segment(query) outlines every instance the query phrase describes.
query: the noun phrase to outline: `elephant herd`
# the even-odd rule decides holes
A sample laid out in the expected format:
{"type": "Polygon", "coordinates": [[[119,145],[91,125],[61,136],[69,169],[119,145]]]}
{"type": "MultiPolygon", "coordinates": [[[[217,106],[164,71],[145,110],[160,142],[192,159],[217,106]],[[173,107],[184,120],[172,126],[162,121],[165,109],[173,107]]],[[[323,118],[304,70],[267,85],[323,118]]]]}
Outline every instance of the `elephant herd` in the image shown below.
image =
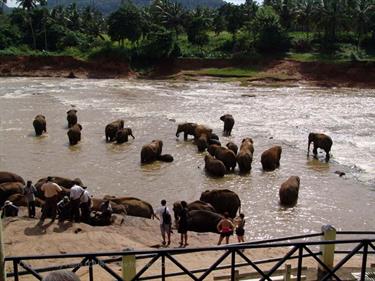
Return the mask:
{"type": "MultiPolygon", "coordinates": [[[[132,128],[124,128],[124,120],[117,120],[105,126],[105,137],[107,142],[116,141],[119,145],[128,141],[128,135],[135,139],[132,132],[132,128]]],[[[70,145],[76,145],[81,139],[81,132],[83,128],[81,124],[78,123],[77,110],[75,109],[71,109],[67,111],[67,115],[68,129],[67,133],[70,145]]],[[[35,117],[33,121],[33,125],[35,132],[35,136],[40,136],[44,133],[47,133],[47,129],[46,116],[40,114],[35,117]]]]}
{"type": "MultiPolygon", "coordinates": [[[[221,145],[218,137],[206,126],[194,123],[184,123],[178,125],[176,135],[178,138],[180,133],[184,132],[184,140],[186,141],[189,135],[194,136],[194,141],[197,146],[199,152],[203,152],[206,148],[209,153],[204,156],[205,168],[206,172],[212,176],[217,177],[223,177],[226,173],[233,172],[238,164],[239,173],[246,173],[250,172],[252,165],[254,149],[254,143],[252,139],[248,137],[242,140],[239,150],[237,145],[232,142],[228,142],[225,147],[221,145]]],[[[286,206],[292,206],[296,204],[298,197],[300,182],[299,176],[292,176],[282,184],[279,191],[280,204],[286,206]]],[[[326,161],[328,162],[330,158],[330,150],[332,146],[332,140],[328,135],[317,133],[310,133],[308,137],[308,151],[307,155],[309,155],[310,145],[314,143],[313,151],[314,157],[317,158],[317,149],[319,148],[324,150],[326,154],[326,161]]],[[[272,171],[279,168],[282,150],[282,146],[274,146],[264,151],[261,155],[261,164],[264,171],[272,171]]],[[[234,123],[233,115],[226,114],[220,117],[220,120],[224,121],[224,125],[223,136],[230,136],[234,123]]]]}
{"type": "MultiPolygon", "coordinates": [[[[230,172],[234,172],[238,164],[239,173],[249,173],[252,167],[254,151],[254,143],[253,139],[249,137],[245,137],[242,141],[239,148],[234,142],[228,142],[226,146],[222,146],[218,136],[211,129],[204,125],[189,122],[177,125],[176,138],[183,132],[185,142],[189,136],[194,136],[194,142],[199,152],[209,151],[204,158],[206,172],[210,175],[216,177],[221,177],[230,172]]],[[[155,161],[173,162],[173,155],[167,154],[162,154],[163,144],[162,140],[154,140],[151,142],[142,146],[141,153],[141,164],[146,164],[155,161]]],[[[124,120],[119,119],[105,126],[105,136],[106,142],[115,142],[120,144],[128,141],[128,135],[135,139],[131,128],[124,128],[124,120]]],[[[288,206],[293,205],[297,202],[300,180],[298,176],[291,176],[287,181],[282,184],[279,191],[280,203],[288,206]]],[[[279,168],[282,151],[282,146],[274,146],[262,152],[260,161],[264,171],[272,171],[279,168]]],[[[326,161],[330,160],[330,150],[332,146],[332,140],[328,135],[317,133],[310,133],[308,137],[308,150],[307,155],[309,155],[311,142],[314,145],[313,150],[314,157],[317,157],[317,152],[318,148],[323,149],[326,154],[326,161]]],[[[78,123],[77,110],[71,109],[67,113],[69,143],[73,145],[77,144],[81,139],[82,126],[78,123]]],[[[229,114],[225,114],[219,118],[224,122],[223,136],[230,136],[235,122],[233,116],[229,114]]],[[[46,118],[42,115],[37,115],[33,122],[36,135],[40,135],[47,131],[46,124],[46,118]]],[[[128,200],[136,201],[140,199],[134,199],[125,198],[111,198],[116,210],[123,212],[129,213],[129,207],[124,202],[128,200]]],[[[10,185],[16,195],[20,189],[21,181],[10,181],[12,184],[1,186],[0,193],[9,194],[9,187],[10,185]]],[[[149,204],[141,207],[149,211],[142,212],[142,216],[151,217],[153,213],[152,209],[149,204]]],[[[222,214],[222,210],[217,206],[213,206],[215,210],[222,214]]],[[[95,205],[98,205],[102,199],[94,199],[95,205]]],[[[211,210],[193,209],[191,211],[209,211],[211,210]]],[[[69,184],[64,183],[62,187],[69,188],[69,184]]],[[[192,208],[202,203],[194,203],[192,208]]],[[[213,204],[210,201],[205,203],[213,204]]],[[[44,200],[40,196],[39,200],[44,200]]],[[[57,177],[56,180],[61,181],[57,177]]]]}
{"type": "MultiPolygon", "coordinates": [[[[228,212],[230,217],[234,218],[241,208],[241,202],[239,197],[235,192],[225,189],[221,190],[207,190],[201,194],[200,199],[188,204],[188,230],[199,232],[217,232],[217,224],[222,218],[224,213],[228,212]]],[[[102,198],[92,197],[92,211],[99,211],[101,205],[105,200],[109,200],[114,213],[125,215],[141,217],[150,219],[154,218],[154,211],[152,205],[145,201],[134,197],[118,197],[106,195],[102,198]]],[[[23,189],[25,185],[24,179],[20,176],[10,172],[0,171],[0,205],[3,205],[6,200],[10,200],[17,206],[28,206],[23,193],[23,189]]],[[[79,178],[71,179],[54,176],[51,181],[58,184],[63,190],[59,195],[60,199],[69,194],[71,187],[76,184],[83,186],[84,184],[79,178]]],[[[40,178],[35,185],[37,191],[36,198],[36,207],[42,207],[45,199],[41,187],[47,180],[47,178],[40,178]]],[[[182,210],[181,202],[180,201],[173,203],[173,210],[176,218],[182,210]]]]}

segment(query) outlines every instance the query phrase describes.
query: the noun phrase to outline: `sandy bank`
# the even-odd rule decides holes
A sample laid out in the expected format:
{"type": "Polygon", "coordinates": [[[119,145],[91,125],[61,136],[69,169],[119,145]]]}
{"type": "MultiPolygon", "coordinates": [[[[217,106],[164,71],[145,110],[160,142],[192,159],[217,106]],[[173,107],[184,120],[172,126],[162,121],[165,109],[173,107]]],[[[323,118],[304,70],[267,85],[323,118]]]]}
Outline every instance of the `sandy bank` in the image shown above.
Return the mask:
{"type": "MultiPolygon", "coordinates": [[[[269,85],[284,85],[300,83],[326,87],[350,87],[371,88],[375,86],[375,64],[366,62],[329,63],[321,62],[300,62],[288,59],[263,61],[256,63],[250,60],[214,59],[184,59],[167,60],[154,67],[153,71],[142,77],[156,79],[187,79],[202,77],[201,70],[215,68],[219,69],[228,68],[256,68],[258,73],[254,76],[244,77],[232,77],[240,80],[246,84],[269,85]]],[[[68,77],[71,72],[78,78],[124,78],[140,76],[131,70],[128,64],[124,62],[104,59],[89,61],[84,61],[66,56],[37,57],[19,56],[5,56],[0,58],[0,77],[68,77]]],[[[218,79],[221,75],[207,75],[218,79]]],[[[230,79],[230,75],[225,77],[230,79]]]]}
{"type": "MultiPolygon", "coordinates": [[[[103,227],[92,227],[86,224],[68,223],[61,225],[54,223],[49,225],[47,219],[43,228],[37,225],[38,220],[25,217],[25,211],[23,207],[21,216],[16,218],[7,218],[4,222],[4,231],[5,251],[7,256],[55,254],[95,252],[103,252],[120,251],[126,248],[143,249],[149,249],[157,246],[160,242],[159,228],[158,221],[133,217],[124,217],[123,220],[119,218],[114,225],[103,227]]],[[[207,268],[216,261],[223,252],[218,251],[178,255],[174,257],[190,270],[207,268]]],[[[245,251],[246,256],[253,261],[281,257],[288,252],[290,247],[282,248],[250,249],[245,251]]],[[[216,234],[200,234],[189,232],[189,247],[214,246],[218,238],[216,234]]],[[[47,260],[26,262],[34,267],[42,267],[65,264],[79,263],[81,259],[70,259],[66,260],[47,260]]],[[[302,265],[308,267],[308,280],[315,280],[317,263],[311,259],[306,259],[302,265]]],[[[361,258],[356,256],[347,263],[345,267],[358,267],[354,269],[347,268],[339,274],[347,274],[352,271],[358,272],[361,258]]],[[[110,275],[99,267],[95,265],[95,280],[113,280],[110,275]]],[[[158,261],[147,270],[147,275],[160,274],[160,262],[158,261]]],[[[166,273],[179,272],[178,268],[170,262],[166,261],[166,273]]],[[[82,280],[88,280],[88,268],[81,268],[78,272],[82,280]]],[[[179,236],[175,230],[170,248],[178,247],[179,236]]],[[[212,273],[207,280],[213,280],[213,276],[230,274],[228,269],[212,273]]],[[[121,275],[121,264],[117,262],[110,265],[112,269],[121,275]]],[[[138,270],[150,260],[142,260],[137,262],[138,270]]],[[[255,271],[249,268],[240,268],[240,273],[251,272],[255,271]]],[[[191,280],[186,277],[174,277],[169,280],[191,280]]],[[[275,264],[259,266],[263,269],[268,269],[275,264]]],[[[222,262],[222,266],[230,262],[230,256],[222,262]]],[[[7,271],[12,271],[11,263],[6,263],[7,271]]],[[[23,277],[22,280],[35,280],[30,277],[23,277]]],[[[289,261],[295,267],[297,261],[289,261]]],[[[372,256],[367,264],[374,262],[372,256]]],[[[237,261],[244,262],[238,256],[237,261]]],[[[342,257],[337,256],[338,262],[342,257]]]]}

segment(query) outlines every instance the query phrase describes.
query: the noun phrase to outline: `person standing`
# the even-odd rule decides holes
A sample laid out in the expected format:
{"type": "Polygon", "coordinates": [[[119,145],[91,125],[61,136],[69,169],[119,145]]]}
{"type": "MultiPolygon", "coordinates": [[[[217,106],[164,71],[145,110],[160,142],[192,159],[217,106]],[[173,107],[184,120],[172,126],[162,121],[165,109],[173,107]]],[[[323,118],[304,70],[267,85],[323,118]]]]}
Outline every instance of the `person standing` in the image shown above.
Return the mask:
{"type": "Polygon", "coordinates": [[[90,218],[91,206],[91,200],[90,195],[86,188],[88,187],[84,187],[84,191],[81,197],[80,198],[80,203],[81,217],[83,222],[85,223],[89,223],[90,218]]]}
{"type": "Polygon", "coordinates": [[[242,213],[240,213],[239,216],[234,219],[234,222],[236,227],[235,232],[237,236],[238,241],[239,243],[243,243],[244,241],[244,235],[245,231],[244,229],[245,221],[244,214],[242,213]]]}
{"type": "Polygon", "coordinates": [[[229,217],[228,211],[224,213],[224,218],[222,218],[219,222],[217,226],[217,229],[220,234],[219,240],[217,245],[221,245],[221,243],[225,236],[226,241],[226,244],[229,244],[229,238],[232,234],[233,236],[234,225],[229,217]]]}
{"type": "Polygon", "coordinates": [[[45,202],[43,207],[42,214],[40,221],[43,223],[46,217],[49,215],[51,216],[51,222],[55,222],[54,221],[56,217],[57,206],[59,193],[63,191],[61,187],[57,184],[53,182],[52,181],[52,177],[48,177],[46,183],[45,183],[41,186],[41,190],[43,193],[45,198],[45,202]]]}
{"type": "Polygon", "coordinates": [[[35,186],[33,185],[31,180],[28,180],[24,188],[23,193],[25,197],[27,203],[28,209],[28,214],[29,218],[34,218],[35,216],[35,195],[37,191],[36,190],[35,186]]]}
{"type": "Polygon", "coordinates": [[[70,196],[71,216],[71,221],[80,222],[80,202],[82,195],[83,197],[84,190],[85,192],[84,188],[79,185],[78,182],[74,182],[76,183],[71,187],[70,192],[70,196]]]}
{"type": "Polygon", "coordinates": [[[171,217],[171,213],[169,209],[166,205],[166,200],[162,199],[164,200],[161,200],[161,206],[156,209],[155,212],[155,216],[160,222],[160,227],[162,239],[162,246],[166,245],[166,235],[167,237],[167,246],[171,245],[170,244],[171,228],[172,222],[171,217]]]}
{"type": "Polygon", "coordinates": [[[187,221],[188,212],[187,203],[186,201],[181,201],[181,206],[182,208],[180,213],[178,216],[178,222],[177,220],[178,228],[178,233],[180,233],[181,237],[180,243],[180,247],[185,247],[188,245],[187,240],[187,232],[188,228],[187,221]]]}

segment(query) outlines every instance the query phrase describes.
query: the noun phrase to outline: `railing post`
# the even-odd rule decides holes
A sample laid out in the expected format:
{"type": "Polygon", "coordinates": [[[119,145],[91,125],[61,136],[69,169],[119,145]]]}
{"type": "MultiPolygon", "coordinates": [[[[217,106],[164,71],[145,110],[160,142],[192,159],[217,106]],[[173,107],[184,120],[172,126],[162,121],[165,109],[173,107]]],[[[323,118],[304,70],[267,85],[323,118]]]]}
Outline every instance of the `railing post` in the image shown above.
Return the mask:
{"type": "MultiPolygon", "coordinates": [[[[135,255],[125,255],[123,256],[122,257],[122,274],[124,281],[129,281],[133,279],[136,275],[136,259],[135,255]]],[[[124,251],[130,251],[135,250],[132,248],[126,248],[128,249],[124,249],[124,251]]]]}
{"type": "Polygon", "coordinates": [[[89,279],[90,281],[94,281],[93,266],[93,259],[91,257],[88,259],[89,267],[89,279]]]}
{"type": "Polygon", "coordinates": [[[3,221],[0,217],[0,281],[5,281],[6,279],[5,263],[4,259],[5,255],[4,251],[3,234],[3,221]]]}
{"type": "Polygon", "coordinates": [[[283,279],[283,281],[291,281],[291,265],[289,264],[285,264],[285,271],[283,279]]]}
{"type": "Polygon", "coordinates": [[[231,281],[236,281],[237,279],[236,273],[235,270],[235,264],[236,266],[235,259],[235,250],[232,249],[231,256],[231,281]]]}
{"type": "MultiPolygon", "coordinates": [[[[331,269],[333,268],[334,260],[335,244],[322,244],[321,247],[322,257],[321,255],[321,260],[327,267],[331,269]]],[[[333,226],[329,225],[323,225],[322,228],[323,236],[321,240],[323,241],[336,240],[336,230],[333,226]]],[[[320,265],[319,264],[318,271],[318,280],[319,280],[327,273],[325,269],[320,265]]]]}
{"type": "Polygon", "coordinates": [[[161,271],[162,279],[160,280],[165,281],[165,272],[166,274],[165,269],[165,254],[163,253],[161,253],[162,257],[161,255],[161,271]]]}

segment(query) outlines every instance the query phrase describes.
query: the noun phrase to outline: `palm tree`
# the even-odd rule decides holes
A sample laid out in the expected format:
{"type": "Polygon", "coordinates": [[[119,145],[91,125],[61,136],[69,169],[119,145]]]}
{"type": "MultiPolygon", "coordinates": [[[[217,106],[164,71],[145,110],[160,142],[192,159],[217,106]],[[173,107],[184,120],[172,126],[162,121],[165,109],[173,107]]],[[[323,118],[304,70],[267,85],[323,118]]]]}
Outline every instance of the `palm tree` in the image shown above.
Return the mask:
{"type": "Polygon", "coordinates": [[[296,4],[295,10],[295,14],[297,23],[301,25],[304,32],[306,32],[307,39],[309,39],[309,35],[311,28],[311,23],[313,18],[316,0],[299,0],[296,4]]]}
{"type": "Polygon", "coordinates": [[[4,12],[4,6],[7,2],[7,0],[0,0],[1,2],[1,13],[0,14],[3,14],[4,12]]]}
{"type": "Polygon", "coordinates": [[[36,39],[34,30],[32,22],[31,14],[30,14],[32,9],[36,7],[39,2],[39,0],[17,0],[17,3],[19,3],[19,6],[23,8],[23,9],[27,11],[27,16],[26,20],[28,23],[30,27],[32,35],[33,44],[33,48],[36,49],[36,39]]]}
{"type": "Polygon", "coordinates": [[[371,20],[371,16],[373,16],[375,11],[375,4],[373,0],[359,0],[354,3],[355,5],[356,6],[352,7],[351,13],[355,23],[355,27],[357,35],[357,48],[358,50],[363,34],[365,34],[368,29],[368,26],[371,20]]]}
{"type": "Polygon", "coordinates": [[[346,15],[346,0],[320,0],[317,4],[317,14],[319,18],[319,24],[324,30],[325,39],[331,43],[335,42],[336,38],[337,29],[342,25],[346,15]]]}
{"type": "Polygon", "coordinates": [[[173,29],[175,32],[175,36],[178,37],[179,32],[182,26],[183,26],[184,20],[188,12],[183,8],[181,4],[173,1],[167,0],[157,0],[153,2],[151,8],[151,12],[155,17],[157,21],[167,29],[173,29]]]}

